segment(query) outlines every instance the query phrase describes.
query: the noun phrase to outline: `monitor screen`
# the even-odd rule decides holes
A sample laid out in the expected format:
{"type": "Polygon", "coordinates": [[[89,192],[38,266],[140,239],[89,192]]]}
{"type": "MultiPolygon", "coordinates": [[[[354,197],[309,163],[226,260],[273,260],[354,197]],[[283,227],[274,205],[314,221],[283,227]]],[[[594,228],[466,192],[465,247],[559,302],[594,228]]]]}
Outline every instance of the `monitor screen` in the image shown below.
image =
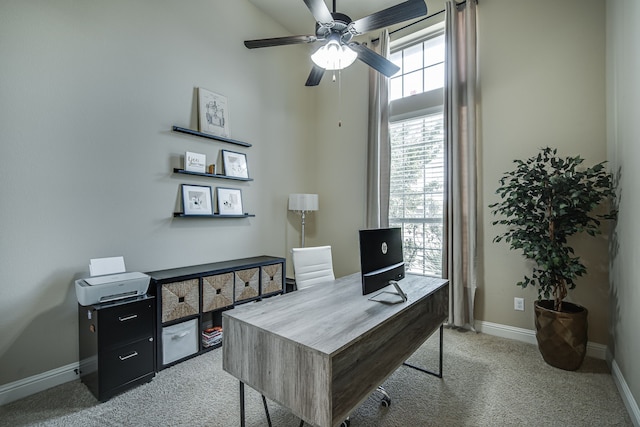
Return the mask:
{"type": "Polygon", "coordinates": [[[378,229],[359,230],[360,248],[360,257],[362,280],[362,289],[363,295],[369,294],[387,286],[395,281],[401,280],[405,274],[403,256],[401,228],[382,228],[378,229]]]}

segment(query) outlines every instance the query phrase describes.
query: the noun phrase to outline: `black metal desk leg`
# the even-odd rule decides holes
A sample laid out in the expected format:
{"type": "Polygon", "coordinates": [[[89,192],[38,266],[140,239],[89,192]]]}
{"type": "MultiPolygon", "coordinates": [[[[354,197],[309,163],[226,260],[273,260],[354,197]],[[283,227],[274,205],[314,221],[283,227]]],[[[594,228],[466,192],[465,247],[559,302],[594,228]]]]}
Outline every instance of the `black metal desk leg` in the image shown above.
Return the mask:
{"type": "Polygon", "coordinates": [[[437,373],[428,370],[405,362],[404,361],[403,365],[431,375],[435,376],[439,378],[443,378],[443,329],[444,325],[442,324],[439,329],[439,372],[437,373]]]}
{"type": "Polygon", "coordinates": [[[240,395],[240,407],[241,427],[245,427],[245,403],[244,384],[242,381],[239,382],[240,386],[240,391],[239,389],[240,395]]]}
{"type": "Polygon", "coordinates": [[[268,424],[269,427],[272,427],[272,425],[269,413],[267,404],[266,399],[264,395],[261,395],[262,397],[264,407],[267,420],[268,424]]]}
{"type": "Polygon", "coordinates": [[[441,378],[443,377],[443,324],[442,326],[441,324],[439,333],[440,337],[439,360],[439,373],[438,377],[441,378]]]}

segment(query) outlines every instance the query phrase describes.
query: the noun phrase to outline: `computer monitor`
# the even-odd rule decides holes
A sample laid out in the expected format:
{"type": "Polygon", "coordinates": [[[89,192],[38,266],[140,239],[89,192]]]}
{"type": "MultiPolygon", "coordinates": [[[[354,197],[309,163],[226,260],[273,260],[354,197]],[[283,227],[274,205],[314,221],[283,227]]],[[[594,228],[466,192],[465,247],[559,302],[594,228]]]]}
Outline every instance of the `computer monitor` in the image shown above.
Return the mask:
{"type": "Polygon", "coordinates": [[[397,282],[405,277],[401,228],[380,228],[378,229],[359,230],[360,256],[362,283],[362,291],[363,295],[374,293],[391,284],[395,287],[398,294],[402,297],[403,301],[407,300],[406,294],[401,289],[397,282]]]}

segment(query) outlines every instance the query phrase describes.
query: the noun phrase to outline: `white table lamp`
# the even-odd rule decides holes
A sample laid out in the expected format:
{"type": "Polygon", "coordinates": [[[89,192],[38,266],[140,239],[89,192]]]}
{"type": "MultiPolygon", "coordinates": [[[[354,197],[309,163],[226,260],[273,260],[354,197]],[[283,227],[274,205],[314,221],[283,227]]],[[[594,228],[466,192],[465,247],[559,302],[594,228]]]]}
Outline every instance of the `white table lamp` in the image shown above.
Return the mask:
{"type": "Polygon", "coordinates": [[[318,210],[318,194],[289,194],[289,202],[288,209],[296,212],[301,214],[302,221],[301,232],[301,247],[305,247],[305,216],[307,212],[316,211],[318,210]]]}

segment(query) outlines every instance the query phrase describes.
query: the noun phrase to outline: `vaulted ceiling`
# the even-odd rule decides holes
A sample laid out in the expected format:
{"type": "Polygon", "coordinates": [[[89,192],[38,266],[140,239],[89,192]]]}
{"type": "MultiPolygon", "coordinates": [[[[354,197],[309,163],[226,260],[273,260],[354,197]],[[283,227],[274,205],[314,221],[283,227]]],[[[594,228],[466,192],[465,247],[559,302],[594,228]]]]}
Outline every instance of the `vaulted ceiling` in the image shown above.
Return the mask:
{"type": "MultiPolygon", "coordinates": [[[[279,23],[293,35],[298,35],[315,34],[315,20],[303,0],[247,0],[251,3],[279,23]]],[[[336,11],[348,15],[351,19],[355,20],[403,2],[403,0],[336,0],[336,11]]],[[[426,0],[429,15],[444,8],[444,0],[426,0]]],[[[333,12],[333,0],[324,0],[328,8],[333,12]]],[[[411,21],[402,24],[405,25],[411,21]]]]}

